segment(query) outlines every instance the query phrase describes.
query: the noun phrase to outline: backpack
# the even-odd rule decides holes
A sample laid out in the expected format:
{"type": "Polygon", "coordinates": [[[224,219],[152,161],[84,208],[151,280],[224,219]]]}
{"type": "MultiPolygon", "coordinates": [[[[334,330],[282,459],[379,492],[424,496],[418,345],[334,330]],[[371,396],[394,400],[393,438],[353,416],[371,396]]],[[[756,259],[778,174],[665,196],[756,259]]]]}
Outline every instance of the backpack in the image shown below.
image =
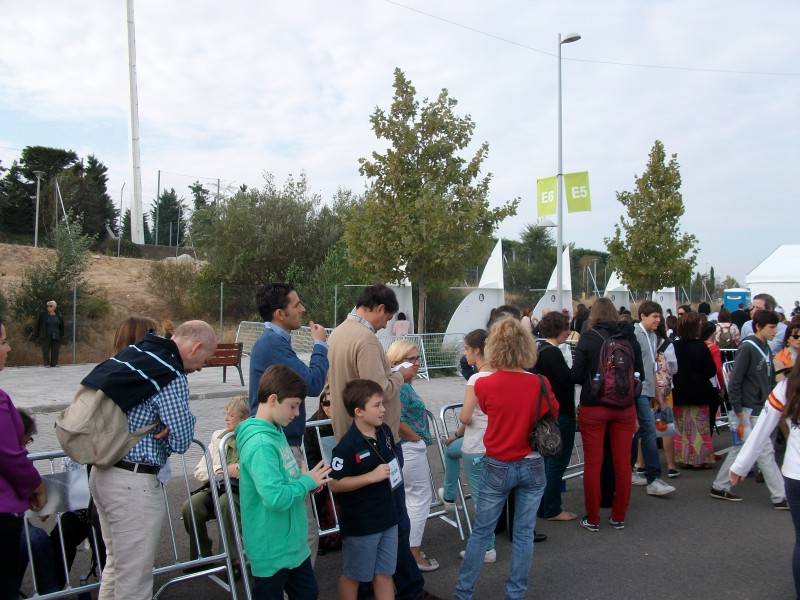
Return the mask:
{"type": "Polygon", "coordinates": [[[731,325],[729,324],[726,326],[719,323],[720,331],[717,337],[717,344],[720,349],[735,349],[736,346],[733,334],[731,332],[731,325]]]}
{"type": "Polygon", "coordinates": [[[597,372],[591,382],[590,389],[592,398],[604,405],[617,408],[626,408],[632,406],[636,398],[640,395],[642,385],[640,380],[634,375],[635,363],[635,354],[631,344],[622,333],[617,332],[605,337],[599,330],[595,330],[603,339],[603,343],[600,349],[597,372]]]}
{"type": "Polygon", "coordinates": [[[56,435],[64,452],[75,461],[82,464],[90,464],[102,468],[109,468],[123,458],[158,422],[155,422],[134,432],[129,432],[128,419],[126,414],[113,400],[101,390],[81,385],[67,408],[60,413],[55,422],[56,435]]]}

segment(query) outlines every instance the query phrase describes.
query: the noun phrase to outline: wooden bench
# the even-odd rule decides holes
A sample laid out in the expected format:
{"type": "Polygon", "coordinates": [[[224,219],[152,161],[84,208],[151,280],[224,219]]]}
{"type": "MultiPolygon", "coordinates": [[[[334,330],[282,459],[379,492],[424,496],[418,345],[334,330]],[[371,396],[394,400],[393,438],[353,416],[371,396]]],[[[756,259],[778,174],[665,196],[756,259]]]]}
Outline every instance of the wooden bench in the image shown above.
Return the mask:
{"type": "Polygon", "coordinates": [[[239,373],[242,386],[245,386],[241,366],[241,362],[243,350],[243,342],[236,343],[219,343],[215,351],[214,355],[205,362],[204,368],[211,367],[223,367],[223,383],[226,383],[226,371],[228,366],[236,367],[239,373]]]}

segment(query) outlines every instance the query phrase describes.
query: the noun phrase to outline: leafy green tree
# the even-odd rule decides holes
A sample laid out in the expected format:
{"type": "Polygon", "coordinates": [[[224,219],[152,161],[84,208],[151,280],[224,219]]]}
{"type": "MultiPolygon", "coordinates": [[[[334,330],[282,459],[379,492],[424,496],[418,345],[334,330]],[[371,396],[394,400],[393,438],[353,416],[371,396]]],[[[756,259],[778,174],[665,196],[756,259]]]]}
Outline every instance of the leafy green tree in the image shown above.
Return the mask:
{"type": "Polygon", "coordinates": [[[14,160],[0,183],[0,227],[3,231],[19,233],[33,233],[35,212],[35,184],[24,180],[22,167],[14,160]]]}
{"type": "Polygon", "coordinates": [[[75,151],[41,146],[27,146],[22,151],[20,159],[20,164],[25,178],[34,182],[36,178],[34,174],[35,171],[42,171],[46,174],[42,175],[43,180],[48,180],[60,174],[62,171],[79,162],[79,158],[75,151]]]}
{"type": "Polygon", "coordinates": [[[679,219],[684,213],[683,199],[680,192],[681,178],[676,153],[667,162],[663,142],[656,140],[650,153],[646,171],[635,179],[636,189],[632,192],[627,191],[617,192],[617,199],[626,209],[628,219],[621,215],[619,224],[615,225],[615,236],[604,239],[610,256],[610,267],[616,269],[631,289],[646,290],[650,291],[681,284],[689,280],[696,261],[697,251],[697,240],[694,235],[679,232],[679,219]]]}
{"type": "Polygon", "coordinates": [[[276,184],[272,175],[267,172],[265,184],[261,189],[251,188],[244,192],[239,191],[232,197],[221,203],[218,212],[214,203],[194,214],[192,235],[195,248],[206,252],[210,260],[208,279],[227,283],[259,285],[281,278],[307,277],[324,260],[330,246],[341,237],[343,216],[356,200],[350,192],[340,190],[331,205],[323,205],[319,196],[311,193],[304,172],[299,178],[289,177],[281,188],[276,184]]]}
{"type": "Polygon", "coordinates": [[[513,240],[503,240],[503,253],[505,257],[505,281],[506,287],[509,291],[526,299],[525,304],[533,304],[531,297],[541,295],[531,290],[543,290],[546,286],[556,263],[556,256],[555,243],[550,229],[539,227],[534,224],[527,224],[523,230],[519,241],[513,240]]]}
{"type": "Polygon", "coordinates": [[[154,224],[153,231],[155,242],[161,245],[173,245],[177,246],[184,242],[186,236],[187,222],[189,215],[183,202],[183,198],[179,199],[175,188],[162,191],[149,213],[150,221],[154,224]]]}
{"type": "Polygon", "coordinates": [[[384,153],[374,151],[370,158],[361,158],[359,172],[369,180],[369,189],[362,207],[352,212],[345,229],[345,240],[355,266],[376,280],[395,281],[407,276],[419,293],[418,332],[423,330],[427,285],[452,281],[460,276],[465,265],[472,264],[491,247],[493,231],[506,216],[516,214],[517,198],[499,208],[489,208],[488,196],[491,174],[480,177],[481,165],[488,152],[488,143],[482,143],[470,161],[458,155],[470,145],[475,126],[470,116],[461,117],[454,112],[457,102],[444,88],[435,100],[417,101],[415,88],[399,68],[394,71],[394,97],[389,112],[377,107],[370,119],[373,130],[379,139],[388,141],[389,147],[384,153]]]}

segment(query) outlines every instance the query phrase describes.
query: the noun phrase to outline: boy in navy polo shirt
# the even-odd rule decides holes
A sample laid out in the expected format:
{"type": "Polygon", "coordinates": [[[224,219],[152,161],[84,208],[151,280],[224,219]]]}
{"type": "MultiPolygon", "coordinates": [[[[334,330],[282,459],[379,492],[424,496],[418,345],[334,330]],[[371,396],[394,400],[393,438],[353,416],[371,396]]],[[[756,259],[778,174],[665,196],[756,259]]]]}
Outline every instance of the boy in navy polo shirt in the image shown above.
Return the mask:
{"type": "Polygon", "coordinates": [[[402,472],[397,459],[391,429],[383,423],[384,410],[382,386],[371,380],[358,379],[349,382],[343,392],[343,405],[354,422],[332,452],[330,489],[336,494],[340,509],[340,527],[343,538],[343,571],[338,588],[340,600],[356,600],[359,582],[372,582],[376,600],[390,600],[394,598],[393,574],[395,570],[398,540],[398,519],[392,489],[403,485],[402,472]]]}

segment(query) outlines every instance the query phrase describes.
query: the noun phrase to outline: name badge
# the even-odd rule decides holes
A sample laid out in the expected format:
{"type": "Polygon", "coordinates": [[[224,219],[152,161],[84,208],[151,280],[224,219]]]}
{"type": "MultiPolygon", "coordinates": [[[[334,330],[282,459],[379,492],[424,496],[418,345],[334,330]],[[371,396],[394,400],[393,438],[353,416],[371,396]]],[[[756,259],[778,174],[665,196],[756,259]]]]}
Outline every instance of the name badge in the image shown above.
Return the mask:
{"type": "Polygon", "coordinates": [[[400,485],[402,485],[403,481],[402,472],[399,466],[398,460],[395,456],[388,464],[390,470],[389,474],[389,478],[392,490],[396,489],[400,485]]]}

